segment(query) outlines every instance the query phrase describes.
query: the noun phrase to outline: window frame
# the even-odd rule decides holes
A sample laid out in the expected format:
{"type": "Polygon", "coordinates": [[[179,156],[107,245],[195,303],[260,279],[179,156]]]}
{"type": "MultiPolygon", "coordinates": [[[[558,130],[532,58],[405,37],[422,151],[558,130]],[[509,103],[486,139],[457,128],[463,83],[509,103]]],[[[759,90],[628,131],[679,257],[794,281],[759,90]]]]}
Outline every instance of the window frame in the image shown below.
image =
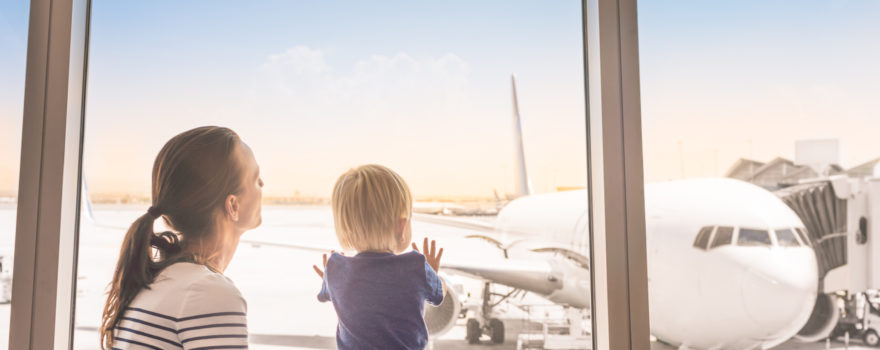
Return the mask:
{"type": "Polygon", "coordinates": [[[812,247],[812,243],[810,240],[809,234],[805,228],[797,227],[793,228],[796,233],[796,234],[802,242],[804,246],[808,247],[812,247]]]}
{"type": "MultiPolygon", "coordinates": [[[[31,0],[30,11],[18,206],[16,230],[13,295],[9,349],[53,349],[72,348],[83,139],[89,28],[90,0],[31,0]]],[[[590,225],[593,339],[594,350],[649,349],[650,345],[641,122],[638,47],[637,10],[635,0],[582,0],[582,23],[586,94],[587,176],[590,225]]]]}
{"type": "Polygon", "coordinates": [[[89,8],[89,0],[31,0],[30,9],[20,171],[13,280],[9,349],[58,349],[72,347],[73,308],[75,297],[75,278],[79,221],[79,202],[81,173],[89,8]]]}
{"type": "Polygon", "coordinates": [[[635,0],[584,0],[583,5],[584,45],[587,103],[587,178],[590,215],[590,234],[592,294],[593,349],[650,349],[645,209],[638,50],[637,8],[635,0]]]}

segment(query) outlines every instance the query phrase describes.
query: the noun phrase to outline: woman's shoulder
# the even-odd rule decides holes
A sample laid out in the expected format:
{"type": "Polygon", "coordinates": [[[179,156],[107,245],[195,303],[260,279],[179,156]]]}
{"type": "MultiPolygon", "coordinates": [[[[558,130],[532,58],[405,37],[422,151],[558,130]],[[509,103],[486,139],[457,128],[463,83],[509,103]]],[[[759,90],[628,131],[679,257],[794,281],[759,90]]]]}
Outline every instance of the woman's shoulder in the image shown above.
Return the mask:
{"type": "Polygon", "coordinates": [[[146,310],[164,315],[172,319],[189,316],[194,314],[210,312],[212,310],[244,312],[246,308],[246,302],[239,291],[228,277],[213,271],[203,265],[185,262],[179,262],[168,266],[162,270],[150,286],[140,291],[130,305],[131,308],[146,310]]]}
{"type": "Polygon", "coordinates": [[[204,265],[188,262],[179,262],[166,267],[160,274],[159,279],[165,279],[169,280],[173,283],[183,284],[188,293],[194,293],[207,292],[220,295],[229,294],[235,296],[240,296],[240,292],[230,278],[220,273],[213,271],[204,265]]]}
{"type": "Polygon", "coordinates": [[[203,265],[185,262],[179,262],[168,267],[162,272],[175,281],[184,284],[180,290],[182,301],[180,316],[187,317],[196,314],[218,311],[231,311],[246,312],[246,302],[239,290],[227,276],[212,270],[203,265]]]}

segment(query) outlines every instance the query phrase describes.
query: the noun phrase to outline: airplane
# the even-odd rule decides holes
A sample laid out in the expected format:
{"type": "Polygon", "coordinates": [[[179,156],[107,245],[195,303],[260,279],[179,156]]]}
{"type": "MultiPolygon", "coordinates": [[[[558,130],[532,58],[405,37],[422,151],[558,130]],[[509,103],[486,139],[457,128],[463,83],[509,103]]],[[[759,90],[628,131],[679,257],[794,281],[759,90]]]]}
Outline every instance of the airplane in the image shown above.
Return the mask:
{"type": "MultiPolygon", "coordinates": [[[[658,340],[683,349],[767,349],[795,337],[815,312],[820,325],[799,336],[802,341],[818,340],[830,333],[836,323],[833,309],[814,307],[826,295],[818,293],[818,266],[805,227],[795,212],[772,193],[752,184],[732,179],[712,178],[648,184],[645,189],[649,292],[651,332],[658,340]]],[[[467,339],[474,344],[485,333],[496,343],[504,341],[504,323],[492,316],[490,285],[498,284],[539,295],[557,304],[586,309],[590,307],[590,276],[588,228],[588,198],[586,190],[539,194],[532,194],[526,172],[515,80],[512,76],[515,142],[517,147],[517,198],[502,208],[494,226],[444,218],[415,218],[472,229],[478,233],[470,237],[491,242],[502,251],[507,260],[495,265],[445,262],[440,270],[477,278],[486,282],[482,307],[467,323],[467,339]]],[[[438,325],[455,323],[454,312],[427,309],[426,316],[430,328],[446,329],[438,325]]]]}
{"type": "MultiPolygon", "coordinates": [[[[646,189],[648,267],[651,329],[653,335],[664,342],[690,349],[735,349],[768,348],[788,340],[798,332],[810,316],[817,297],[818,275],[815,255],[803,236],[803,225],[795,214],[772,194],[758,187],[737,180],[705,179],[649,185],[646,189]]],[[[587,199],[585,191],[571,191],[518,198],[505,207],[499,215],[495,230],[508,244],[499,244],[511,261],[502,264],[470,266],[448,262],[441,267],[447,273],[451,271],[534,293],[558,304],[580,308],[590,308],[590,281],[587,234],[587,199]],[[544,262],[528,256],[546,255],[544,262]]],[[[479,331],[492,335],[498,331],[490,325],[504,326],[490,316],[478,315],[479,328],[469,321],[468,340],[479,340],[479,331]]]]}

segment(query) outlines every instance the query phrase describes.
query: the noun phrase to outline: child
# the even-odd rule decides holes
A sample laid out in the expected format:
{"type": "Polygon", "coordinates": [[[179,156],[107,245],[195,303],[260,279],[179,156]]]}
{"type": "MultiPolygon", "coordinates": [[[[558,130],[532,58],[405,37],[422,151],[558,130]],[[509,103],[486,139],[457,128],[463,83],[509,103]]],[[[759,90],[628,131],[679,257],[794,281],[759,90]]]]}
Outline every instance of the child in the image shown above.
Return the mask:
{"type": "Polygon", "coordinates": [[[343,249],[356,249],[357,255],[349,257],[333,252],[329,258],[324,254],[324,272],[317,266],[312,266],[324,282],[318,297],[320,302],[332,301],[338,317],[337,344],[339,349],[423,349],[427,343],[427,329],[423,319],[424,301],[438,306],[443,300],[444,286],[436,273],[444,249],[436,250],[435,242],[425,238],[423,248],[426,255],[420,254],[416,245],[412,242],[413,251],[402,253],[410,246],[412,201],[408,186],[398,174],[381,165],[365,165],[347,171],[336,181],[331,200],[337,237],[343,249]]]}

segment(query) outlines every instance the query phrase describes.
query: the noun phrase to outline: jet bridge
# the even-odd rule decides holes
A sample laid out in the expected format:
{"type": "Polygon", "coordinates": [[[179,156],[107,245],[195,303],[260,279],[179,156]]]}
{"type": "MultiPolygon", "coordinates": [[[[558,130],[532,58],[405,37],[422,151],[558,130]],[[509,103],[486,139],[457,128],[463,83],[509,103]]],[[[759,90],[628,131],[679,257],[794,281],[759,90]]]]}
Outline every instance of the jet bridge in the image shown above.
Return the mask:
{"type": "Polygon", "coordinates": [[[880,177],[851,178],[845,175],[840,175],[825,179],[806,182],[777,191],[776,194],[798,214],[806,227],[810,241],[816,253],[819,266],[820,288],[822,292],[829,293],[842,290],[856,293],[871,289],[880,289],[880,225],[873,224],[880,221],[880,177]]]}

